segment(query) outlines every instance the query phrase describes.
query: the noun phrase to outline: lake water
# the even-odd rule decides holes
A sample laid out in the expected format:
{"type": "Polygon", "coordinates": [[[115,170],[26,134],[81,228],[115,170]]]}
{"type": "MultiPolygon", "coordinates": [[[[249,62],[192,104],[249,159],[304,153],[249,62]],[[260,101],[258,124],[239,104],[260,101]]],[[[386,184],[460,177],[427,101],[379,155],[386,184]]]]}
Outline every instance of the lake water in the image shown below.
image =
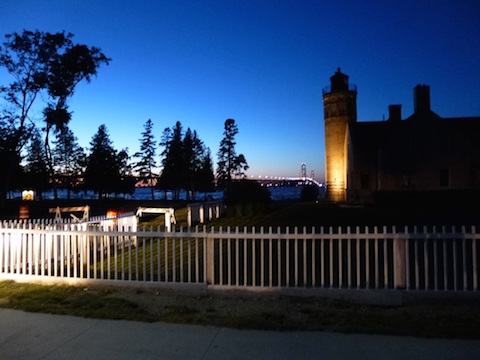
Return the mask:
{"type": "MultiPolygon", "coordinates": [[[[268,188],[272,200],[289,200],[300,199],[302,188],[301,186],[281,186],[277,187],[272,187],[268,188]]],[[[148,188],[136,188],[134,195],[116,196],[120,198],[142,200],[151,200],[151,190],[148,188]]],[[[71,192],[70,197],[72,199],[80,199],[85,200],[92,199],[96,199],[97,197],[94,192],[90,191],[86,192],[86,193],[82,191],[77,193],[71,192]]],[[[206,197],[213,199],[221,199],[223,196],[223,192],[210,192],[208,193],[197,193],[197,200],[202,200],[206,197]]],[[[164,191],[159,191],[155,190],[154,194],[156,200],[163,200],[165,195],[164,191]]],[[[43,192],[43,199],[54,199],[53,191],[43,192]]],[[[58,190],[58,194],[60,198],[67,198],[67,190],[58,190]]],[[[10,199],[21,198],[21,192],[11,192],[10,199]]],[[[186,200],[186,191],[180,191],[180,200],[186,200]]],[[[167,200],[172,200],[172,193],[167,191],[167,200]]],[[[113,199],[114,194],[110,195],[113,199]]]]}

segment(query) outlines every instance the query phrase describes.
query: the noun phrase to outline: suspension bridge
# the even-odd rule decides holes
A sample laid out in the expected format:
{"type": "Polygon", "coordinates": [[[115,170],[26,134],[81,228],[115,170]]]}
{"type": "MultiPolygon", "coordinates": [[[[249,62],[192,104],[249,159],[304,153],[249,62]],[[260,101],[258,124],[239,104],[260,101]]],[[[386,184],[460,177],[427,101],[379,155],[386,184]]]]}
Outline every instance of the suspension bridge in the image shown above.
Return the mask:
{"type": "Polygon", "coordinates": [[[288,177],[260,176],[256,178],[251,176],[251,179],[256,181],[267,187],[272,186],[293,186],[310,185],[314,185],[321,188],[325,185],[310,177],[288,177]]]}
{"type": "Polygon", "coordinates": [[[255,180],[265,186],[291,186],[310,185],[314,185],[321,188],[325,185],[314,179],[314,174],[313,170],[310,177],[307,176],[307,172],[306,163],[301,163],[301,176],[293,177],[269,176],[260,176],[256,177],[252,176],[250,180],[255,180]]]}

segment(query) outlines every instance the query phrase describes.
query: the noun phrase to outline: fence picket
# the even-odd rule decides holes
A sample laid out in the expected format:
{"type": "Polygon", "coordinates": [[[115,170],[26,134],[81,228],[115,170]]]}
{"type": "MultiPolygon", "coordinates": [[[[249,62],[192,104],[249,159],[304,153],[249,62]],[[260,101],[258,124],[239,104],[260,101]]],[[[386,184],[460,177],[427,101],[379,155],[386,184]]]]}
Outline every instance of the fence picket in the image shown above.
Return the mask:
{"type": "Polygon", "coordinates": [[[463,290],[466,291],[467,289],[467,263],[466,246],[465,231],[465,227],[462,227],[462,233],[464,234],[461,240],[462,249],[463,269],[463,290]]]}
{"type": "Polygon", "coordinates": [[[453,278],[454,288],[455,291],[458,291],[458,287],[457,268],[457,251],[456,240],[457,240],[456,237],[452,243],[453,247],[453,266],[454,274],[453,278]]]}
{"type": "MultiPolygon", "coordinates": [[[[280,287],[282,286],[282,269],[281,265],[282,261],[281,262],[282,256],[282,238],[279,238],[277,244],[277,278],[278,276],[277,282],[277,286],[280,287]]],[[[277,234],[281,234],[281,230],[280,227],[277,227],[277,234]]]]}
{"type": "Polygon", "coordinates": [[[477,260],[478,262],[477,255],[477,240],[473,235],[474,234],[476,234],[476,230],[475,226],[472,226],[472,253],[473,269],[473,279],[472,277],[473,286],[472,286],[474,291],[478,291],[479,290],[478,279],[478,273],[477,260]]]}
{"type": "MultiPolygon", "coordinates": [[[[231,260],[232,258],[232,239],[227,239],[227,253],[228,251],[227,260],[227,285],[230,286],[232,285],[232,267],[233,265],[231,260]]],[[[230,233],[230,228],[228,228],[228,233],[230,233]]]]}
{"type": "MultiPolygon", "coordinates": [[[[260,239],[260,286],[263,287],[265,286],[265,278],[264,280],[265,275],[264,266],[265,260],[264,255],[265,257],[264,251],[265,241],[262,237],[262,239],[260,239]]],[[[264,229],[262,226],[260,229],[260,234],[263,235],[264,233],[264,229]]]]}
{"type": "Polygon", "coordinates": [[[357,237],[355,242],[356,248],[356,288],[359,289],[361,288],[361,275],[360,256],[360,244],[361,240],[360,235],[360,227],[358,226],[356,227],[356,231],[357,237]]]}
{"type": "MultiPolygon", "coordinates": [[[[329,238],[331,239],[328,239],[329,251],[329,265],[330,269],[329,274],[330,278],[329,287],[332,288],[333,288],[333,268],[334,270],[333,263],[333,238],[329,238]]],[[[330,229],[329,233],[332,234],[333,234],[333,229],[331,226],[330,229]]]]}
{"type": "Polygon", "coordinates": [[[295,287],[298,287],[299,283],[298,279],[299,277],[299,273],[298,254],[298,229],[296,226],[294,229],[294,255],[294,281],[295,287]]]}
{"type": "Polygon", "coordinates": [[[397,278],[407,290],[438,291],[478,291],[479,264],[478,245],[480,237],[475,227],[455,229],[415,227],[411,233],[407,227],[399,234],[394,227],[354,228],[320,228],[318,234],[315,228],[280,228],[240,229],[216,229],[180,228],[170,232],[149,228],[138,232],[127,226],[105,228],[83,224],[23,223],[2,221],[0,225],[0,276],[16,275],[43,276],[53,278],[75,278],[96,280],[139,281],[174,283],[206,283],[234,287],[319,287],[357,289],[395,288],[397,278]],[[403,259],[396,260],[397,253],[402,253],[403,259]]]}

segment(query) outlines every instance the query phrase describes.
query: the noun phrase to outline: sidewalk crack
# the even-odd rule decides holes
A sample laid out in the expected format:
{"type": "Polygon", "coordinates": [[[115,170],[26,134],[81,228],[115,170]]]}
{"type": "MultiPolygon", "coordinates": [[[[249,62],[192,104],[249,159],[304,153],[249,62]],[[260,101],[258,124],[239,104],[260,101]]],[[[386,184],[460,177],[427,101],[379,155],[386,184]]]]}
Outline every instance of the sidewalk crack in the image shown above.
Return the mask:
{"type": "Polygon", "coordinates": [[[210,350],[213,344],[216,340],[219,334],[222,330],[222,328],[219,328],[219,329],[210,343],[202,356],[201,356],[200,360],[203,360],[207,354],[210,350]]]}
{"type": "Polygon", "coordinates": [[[84,334],[88,331],[89,331],[103,321],[104,320],[97,320],[90,326],[83,331],[79,333],[75,336],[67,340],[63,343],[51,351],[47,353],[38,360],[44,359],[53,353],[57,351],[68,343],[78,338],[84,334]]]}

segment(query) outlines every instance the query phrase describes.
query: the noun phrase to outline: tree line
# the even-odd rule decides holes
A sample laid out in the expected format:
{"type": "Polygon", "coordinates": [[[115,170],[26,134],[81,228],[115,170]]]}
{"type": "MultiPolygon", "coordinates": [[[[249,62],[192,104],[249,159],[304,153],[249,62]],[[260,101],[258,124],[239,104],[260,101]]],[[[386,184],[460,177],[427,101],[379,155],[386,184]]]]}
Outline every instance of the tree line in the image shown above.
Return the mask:
{"type": "Polygon", "coordinates": [[[104,55],[99,48],[74,43],[72,34],[63,32],[55,34],[25,30],[20,34],[16,33],[5,35],[6,40],[0,47],[0,68],[4,67],[14,80],[9,85],[0,85],[0,94],[4,101],[0,112],[0,200],[5,200],[10,191],[27,188],[34,189],[41,200],[44,191],[53,190],[56,199],[59,189],[66,189],[69,198],[72,191],[93,190],[100,199],[112,194],[132,194],[139,183],[150,186],[152,199],[154,198],[154,187],[166,191],[172,191],[174,199],[178,199],[180,190],[186,190],[188,199],[195,199],[197,192],[208,192],[217,189],[226,189],[233,178],[242,178],[248,167],[245,157],[235,152],[235,136],[239,131],[234,119],[225,120],[224,135],[219,147],[217,168],[215,173],[210,150],[199,137],[196,131],[188,128],[184,131],[181,123],[177,122],[172,128],[165,128],[158,144],[153,133],[153,123],[151,119],[146,121],[139,142],[139,151],[130,156],[127,149],[118,150],[114,148],[106,127],[102,123],[92,138],[89,149],[82,148],[68,125],[73,114],[68,107],[68,100],[73,96],[76,85],[82,81],[90,81],[101,65],[108,65],[111,59],[104,55]],[[39,126],[31,116],[31,108],[44,98],[43,121],[39,126]],[[158,145],[164,150],[157,155],[158,145]]]}

